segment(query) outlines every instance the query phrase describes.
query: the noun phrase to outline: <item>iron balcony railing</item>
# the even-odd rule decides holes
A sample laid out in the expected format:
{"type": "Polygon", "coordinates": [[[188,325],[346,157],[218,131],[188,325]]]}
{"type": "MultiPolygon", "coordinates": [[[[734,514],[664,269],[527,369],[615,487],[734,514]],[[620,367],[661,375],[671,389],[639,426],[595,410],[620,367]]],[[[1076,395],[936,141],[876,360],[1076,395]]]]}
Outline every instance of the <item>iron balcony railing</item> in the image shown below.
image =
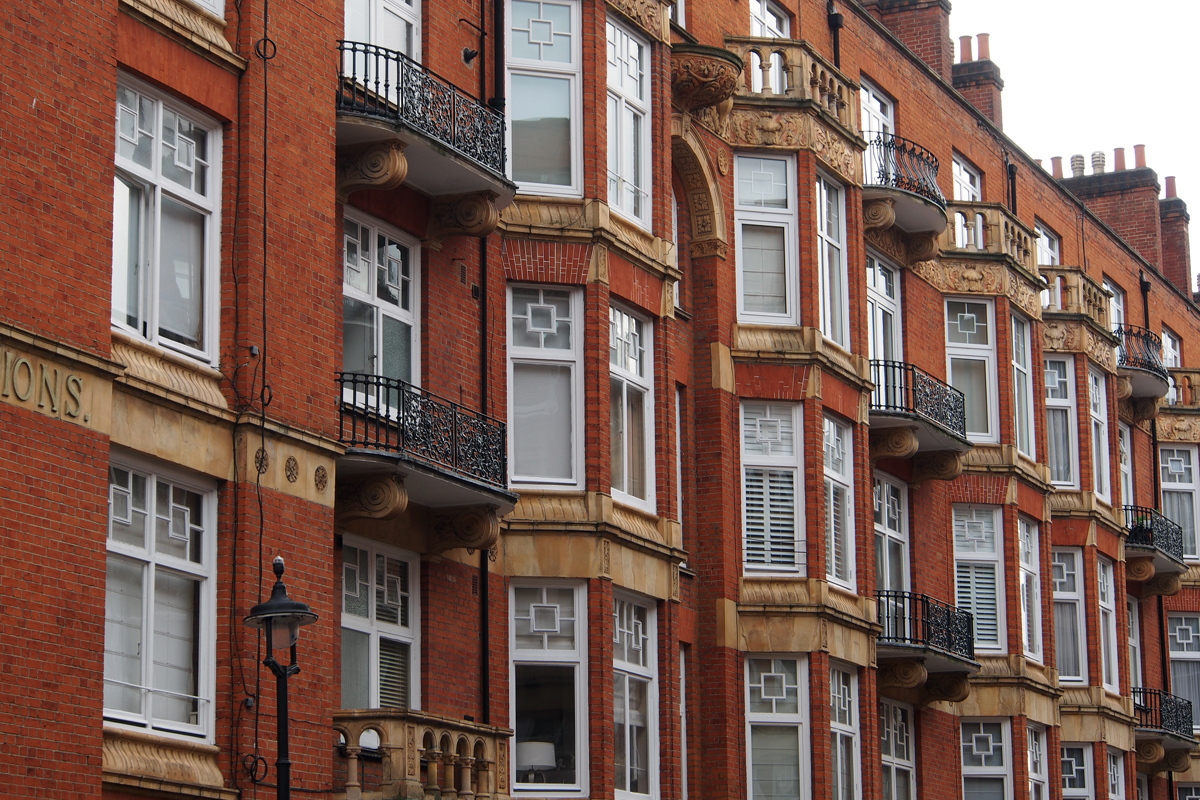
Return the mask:
{"type": "Polygon", "coordinates": [[[447,146],[501,176],[505,174],[505,124],[503,116],[400,52],[361,42],[339,41],[339,89],[336,102],[337,110],[401,123],[447,146]]]}
{"type": "Polygon", "coordinates": [[[880,186],[908,191],[931,201],[945,211],[946,200],[937,183],[939,164],[937,157],[915,142],[891,134],[868,131],[863,134],[868,143],[864,155],[864,185],[869,186],[880,186]]]}
{"type": "Polygon", "coordinates": [[[1154,509],[1136,506],[1127,505],[1122,507],[1124,518],[1124,526],[1127,531],[1126,546],[1149,549],[1155,549],[1176,560],[1182,562],[1184,558],[1183,534],[1181,526],[1170,520],[1154,509]]]}
{"type": "Polygon", "coordinates": [[[339,415],[339,440],[348,447],[391,451],[449,472],[503,489],[507,488],[507,447],[505,423],[397,379],[357,373],[337,373],[340,392],[339,415]]]}
{"type": "Polygon", "coordinates": [[[871,409],[882,413],[915,415],[939,426],[962,438],[966,439],[965,400],[963,393],[913,365],[898,361],[870,360],[871,374],[875,388],[872,394],[871,409]]]}
{"type": "Polygon", "coordinates": [[[1135,712],[1137,719],[1136,727],[1161,731],[1188,739],[1193,739],[1193,719],[1192,702],[1159,689],[1135,687],[1132,689],[1135,712]]]}
{"type": "Polygon", "coordinates": [[[1120,341],[1118,367],[1144,370],[1153,373],[1169,384],[1169,375],[1162,359],[1162,345],[1161,338],[1151,330],[1131,325],[1117,325],[1114,330],[1120,341]]]}
{"type": "Polygon", "coordinates": [[[924,595],[911,592],[887,590],[877,592],[878,618],[884,629],[878,643],[931,648],[974,662],[973,618],[970,613],[924,595]]]}

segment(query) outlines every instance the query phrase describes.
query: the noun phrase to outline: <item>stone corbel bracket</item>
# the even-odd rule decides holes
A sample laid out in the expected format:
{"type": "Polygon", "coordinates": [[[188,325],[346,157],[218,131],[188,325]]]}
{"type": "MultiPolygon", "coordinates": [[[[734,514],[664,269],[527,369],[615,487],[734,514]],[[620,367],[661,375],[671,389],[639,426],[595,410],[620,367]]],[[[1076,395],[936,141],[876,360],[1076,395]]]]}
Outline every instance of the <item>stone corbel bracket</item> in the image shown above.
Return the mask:
{"type": "Polygon", "coordinates": [[[1182,587],[1182,582],[1179,574],[1157,574],[1151,579],[1143,584],[1143,597],[1147,597],[1157,595],[1168,596],[1172,596],[1179,593],[1182,587]]]}
{"type": "Polygon", "coordinates": [[[929,675],[923,661],[919,659],[904,659],[898,661],[880,664],[878,672],[879,689],[917,689],[924,685],[928,679],[929,675]]]}
{"type": "Polygon", "coordinates": [[[916,487],[927,480],[953,480],[962,474],[963,466],[961,454],[951,451],[940,451],[932,453],[918,455],[914,458],[912,479],[909,484],[916,487]]]}
{"type": "Polygon", "coordinates": [[[374,477],[355,483],[339,486],[336,499],[335,520],[339,525],[354,519],[392,520],[403,514],[408,506],[408,494],[402,477],[398,475],[389,475],[380,477],[374,477]]]}
{"type": "Polygon", "coordinates": [[[407,160],[403,153],[405,145],[396,139],[368,145],[340,148],[337,157],[336,198],[341,203],[347,203],[350,194],[363,189],[389,190],[397,188],[404,183],[408,170],[407,160]]]}
{"type": "Polygon", "coordinates": [[[447,514],[438,514],[433,517],[428,544],[428,554],[437,555],[448,550],[459,548],[486,550],[492,547],[498,540],[500,529],[500,522],[494,506],[471,507],[447,514]]]}
{"type": "Polygon", "coordinates": [[[485,237],[494,231],[500,221],[500,213],[495,204],[496,194],[488,191],[474,193],[441,196],[434,198],[424,243],[434,250],[440,250],[444,239],[453,236],[485,237]]]}
{"type": "Polygon", "coordinates": [[[1190,752],[1186,750],[1175,750],[1167,752],[1160,742],[1147,741],[1138,744],[1136,754],[1139,770],[1153,774],[1167,772],[1185,773],[1191,769],[1191,761],[1190,752]],[[1158,758],[1151,757],[1158,754],[1158,758]]]}
{"type": "Polygon", "coordinates": [[[966,700],[970,693],[970,682],[967,674],[960,672],[945,672],[932,674],[924,685],[921,699],[922,705],[928,705],[934,702],[940,702],[957,703],[966,700]]]}
{"type": "Polygon", "coordinates": [[[1156,572],[1153,558],[1127,558],[1126,565],[1126,579],[1131,581],[1140,582],[1145,582],[1150,580],[1154,577],[1156,572]]]}
{"type": "Polygon", "coordinates": [[[938,234],[931,232],[907,233],[894,226],[895,219],[894,200],[889,198],[880,198],[864,202],[864,237],[867,243],[876,248],[903,267],[908,267],[920,262],[927,261],[937,258],[939,254],[938,234]]]}
{"type": "Polygon", "coordinates": [[[907,427],[898,427],[880,430],[871,430],[870,435],[870,460],[873,465],[882,459],[888,458],[903,459],[911,457],[917,453],[919,445],[915,429],[907,427]]]}

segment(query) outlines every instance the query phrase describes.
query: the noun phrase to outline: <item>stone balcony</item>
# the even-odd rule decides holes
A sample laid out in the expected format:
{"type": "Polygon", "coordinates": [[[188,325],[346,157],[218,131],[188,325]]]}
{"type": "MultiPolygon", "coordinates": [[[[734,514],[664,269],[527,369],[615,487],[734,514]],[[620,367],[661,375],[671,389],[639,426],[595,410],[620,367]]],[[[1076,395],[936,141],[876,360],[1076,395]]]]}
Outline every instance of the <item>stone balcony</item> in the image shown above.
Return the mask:
{"type": "Polygon", "coordinates": [[[1128,380],[1130,396],[1135,400],[1142,399],[1157,400],[1167,396],[1170,388],[1170,376],[1162,358],[1162,344],[1160,336],[1152,330],[1132,325],[1120,325],[1113,328],[1119,340],[1117,369],[1120,376],[1128,380]]]}
{"type": "Polygon", "coordinates": [[[744,63],[743,77],[733,95],[735,103],[744,102],[774,104],[789,101],[814,105],[849,131],[857,132],[858,86],[816,52],[808,42],[783,38],[737,37],[726,36],[726,48],[744,63]]]}
{"type": "Polygon", "coordinates": [[[870,365],[872,384],[870,407],[871,459],[916,457],[912,481],[918,483],[925,479],[952,479],[961,473],[960,455],[973,447],[966,437],[965,403],[963,393],[914,365],[902,362],[871,360],[870,365]]]}
{"type": "Polygon", "coordinates": [[[865,224],[871,228],[894,226],[907,234],[928,233],[939,234],[947,228],[946,201],[937,183],[939,164],[937,157],[917,143],[889,133],[864,132],[868,147],[864,150],[863,196],[865,224]]]}
{"type": "Polygon", "coordinates": [[[1036,238],[1034,231],[1018,220],[1002,204],[990,203],[953,201],[946,206],[953,223],[942,233],[939,244],[943,256],[989,257],[1006,261],[1040,282],[1039,268],[1036,263],[1036,238]]]}
{"type": "Polygon", "coordinates": [[[1134,687],[1132,693],[1134,712],[1136,718],[1135,729],[1136,755],[1139,771],[1152,773],[1161,772],[1184,772],[1190,768],[1191,753],[1197,749],[1197,742],[1193,734],[1192,702],[1159,689],[1134,687]]]}
{"type": "Polygon", "coordinates": [[[877,613],[882,629],[876,644],[876,652],[880,667],[881,691],[917,693],[922,703],[937,700],[960,702],[968,696],[970,689],[968,678],[981,669],[974,652],[973,618],[970,613],[922,594],[904,591],[879,591],[877,595],[877,613]]]}
{"type": "Polygon", "coordinates": [[[424,712],[397,709],[337,710],[333,716],[333,727],[339,738],[334,760],[334,790],[331,796],[337,800],[368,800],[432,798],[443,800],[507,800],[509,793],[508,745],[512,730],[424,712]]]}

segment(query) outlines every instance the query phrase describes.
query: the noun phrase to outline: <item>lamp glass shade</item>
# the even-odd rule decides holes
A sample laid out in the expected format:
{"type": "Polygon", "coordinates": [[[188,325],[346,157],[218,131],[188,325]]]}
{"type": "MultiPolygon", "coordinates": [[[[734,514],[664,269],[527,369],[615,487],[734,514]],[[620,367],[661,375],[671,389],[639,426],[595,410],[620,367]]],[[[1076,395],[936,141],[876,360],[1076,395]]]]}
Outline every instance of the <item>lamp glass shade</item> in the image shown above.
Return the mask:
{"type": "Polygon", "coordinates": [[[270,621],[267,627],[268,635],[268,647],[273,650],[289,648],[297,643],[299,635],[299,624],[297,620],[286,618],[275,618],[270,621]]]}
{"type": "Polygon", "coordinates": [[[556,768],[556,760],[554,743],[549,742],[533,741],[518,742],[516,746],[516,759],[518,771],[533,770],[547,770],[556,768]]]}

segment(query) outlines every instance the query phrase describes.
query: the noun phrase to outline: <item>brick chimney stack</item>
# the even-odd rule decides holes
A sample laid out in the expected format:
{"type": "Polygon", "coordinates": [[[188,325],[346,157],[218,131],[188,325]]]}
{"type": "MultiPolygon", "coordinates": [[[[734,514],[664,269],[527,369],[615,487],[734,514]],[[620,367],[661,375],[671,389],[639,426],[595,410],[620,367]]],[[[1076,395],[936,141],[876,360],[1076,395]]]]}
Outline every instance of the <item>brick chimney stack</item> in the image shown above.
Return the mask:
{"type": "Polygon", "coordinates": [[[1189,228],[1190,217],[1185,202],[1176,195],[1176,180],[1174,176],[1165,177],[1166,197],[1159,201],[1161,234],[1162,272],[1169,280],[1189,296],[1192,295],[1189,228]]]}
{"type": "Polygon", "coordinates": [[[977,36],[978,48],[977,59],[972,59],[971,37],[967,36],[960,37],[960,63],[952,65],[952,84],[972,105],[1002,129],[1001,93],[1004,85],[997,65],[990,60],[990,47],[989,34],[982,33],[977,36]]]}
{"type": "Polygon", "coordinates": [[[949,32],[949,18],[951,7],[949,0],[862,0],[862,5],[879,20],[916,55],[948,82],[952,81],[953,45],[949,32]]]}

